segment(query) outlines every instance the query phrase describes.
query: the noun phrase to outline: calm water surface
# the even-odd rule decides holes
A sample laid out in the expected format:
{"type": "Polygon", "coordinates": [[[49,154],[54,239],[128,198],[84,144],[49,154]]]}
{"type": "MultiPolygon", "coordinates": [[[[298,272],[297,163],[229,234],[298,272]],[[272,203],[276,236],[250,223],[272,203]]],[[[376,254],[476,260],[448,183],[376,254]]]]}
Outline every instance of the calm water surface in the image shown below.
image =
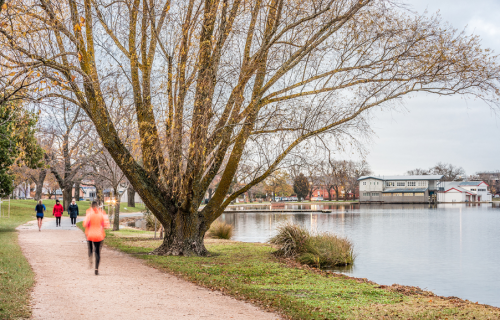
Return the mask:
{"type": "MultiPolygon", "coordinates": [[[[390,285],[394,283],[415,286],[430,290],[439,295],[454,296],[500,307],[500,206],[489,204],[474,205],[456,204],[443,204],[431,209],[428,205],[286,205],[285,209],[297,209],[321,210],[332,209],[332,213],[275,213],[271,212],[255,213],[224,213],[220,219],[235,226],[235,240],[250,242],[266,242],[274,235],[279,224],[287,221],[291,221],[302,225],[313,231],[327,231],[347,237],[353,241],[357,256],[354,266],[350,269],[341,271],[355,277],[367,278],[380,284],[390,285]]],[[[269,206],[241,206],[231,208],[236,210],[253,209],[269,209],[269,206]]]]}

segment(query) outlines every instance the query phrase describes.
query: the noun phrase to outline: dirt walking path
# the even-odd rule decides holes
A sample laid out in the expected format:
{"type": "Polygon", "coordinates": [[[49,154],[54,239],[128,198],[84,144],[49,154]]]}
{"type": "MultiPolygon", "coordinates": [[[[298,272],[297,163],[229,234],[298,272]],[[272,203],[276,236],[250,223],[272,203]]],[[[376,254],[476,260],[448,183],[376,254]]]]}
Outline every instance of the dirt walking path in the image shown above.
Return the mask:
{"type": "Polygon", "coordinates": [[[162,319],[279,319],[277,315],[263,311],[252,305],[197,286],[168,274],[163,273],[147,266],[140,261],[122,253],[104,248],[101,254],[101,263],[98,276],[94,276],[94,269],[88,269],[87,248],[83,232],[75,227],[70,227],[69,218],[62,219],[62,228],[55,228],[55,219],[45,219],[40,233],[35,221],[19,227],[19,242],[24,253],[36,274],[36,282],[32,295],[33,319],[162,319]]]}

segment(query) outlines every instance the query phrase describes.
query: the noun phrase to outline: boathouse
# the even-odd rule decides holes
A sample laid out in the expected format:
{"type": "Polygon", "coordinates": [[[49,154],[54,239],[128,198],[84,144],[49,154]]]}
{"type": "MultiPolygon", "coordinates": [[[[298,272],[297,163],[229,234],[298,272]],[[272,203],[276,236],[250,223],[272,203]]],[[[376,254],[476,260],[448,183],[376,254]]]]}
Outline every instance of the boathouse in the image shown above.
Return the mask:
{"type": "Polygon", "coordinates": [[[451,182],[442,182],[440,186],[441,186],[440,191],[438,194],[438,202],[448,203],[457,202],[488,202],[492,201],[492,196],[488,189],[488,184],[483,181],[453,181],[451,182]]]}
{"type": "Polygon", "coordinates": [[[437,199],[437,193],[439,189],[439,184],[444,176],[442,175],[411,175],[407,176],[363,176],[358,179],[359,183],[359,198],[361,203],[428,203],[433,200],[437,199]]]}

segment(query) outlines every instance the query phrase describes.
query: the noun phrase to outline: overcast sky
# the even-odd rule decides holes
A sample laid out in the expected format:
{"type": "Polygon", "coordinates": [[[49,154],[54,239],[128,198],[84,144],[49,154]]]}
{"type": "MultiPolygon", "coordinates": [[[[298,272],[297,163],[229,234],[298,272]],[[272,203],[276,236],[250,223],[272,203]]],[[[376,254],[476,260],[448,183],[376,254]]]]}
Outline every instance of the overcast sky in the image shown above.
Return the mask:
{"type": "MultiPolygon", "coordinates": [[[[500,170],[500,110],[495,114],[484,102],[464,99],[457,97],[439,97],[435,95],[421,95],[414,99],[405,100],[405,108],[389,111],[379,111],[372,113],[376,118],[370,123],[376,135],[368,148],[366,158],[374,174],[379,175],[403,174],[409,169],[430,167],[440,161],[463,167],[468,175],[482,170],[500,170]]],[[[408,2],[413,10],[421,13],[427,10],[429,15],[439,11],[444,20],[449,22],[457,29],[467,28],[468,33],[480,34],[484,46],[493,49],[496,54],[500,54],[500,0],[414,0],[408,2]]]]}

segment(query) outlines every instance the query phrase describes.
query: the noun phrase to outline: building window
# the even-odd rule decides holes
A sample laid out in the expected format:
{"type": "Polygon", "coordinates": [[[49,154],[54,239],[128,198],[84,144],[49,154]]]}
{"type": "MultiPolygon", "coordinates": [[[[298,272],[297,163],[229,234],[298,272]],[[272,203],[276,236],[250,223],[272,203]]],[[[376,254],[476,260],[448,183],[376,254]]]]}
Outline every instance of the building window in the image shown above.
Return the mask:
{"type": "Polygon", "coordinates": [[[363,193],[363,196],[370,196],[370,193],[363,193]]]}
{"type": "Polygon", "coordinates": [[[402,196],[402,193],[393,193],[393,196],[402,196]]]}
{"type": "Polygon", "coordinates": [[[416,182],[414,181],[408,181],[407,184],[407,186],[416,186],[416,182]]]}
{"type": "Polygon", "coordinates": [[[389,187],[394,187],[395,185],[395,183],[391,181],[387,182],[386,181],[386,186],[389,187]]]}
{"type": "Polygon", "coordinates": [[[405,186],[405,182],[397,182],[397,186],[405,186]]]}
{"type": "Polygon", "coordinates": [[[476,191],[476,189],[472,189],[471,187],[471,191],[476,191]]]}
{"type": "Polygon", "coordinates": [[[391,193],[383,193],[383,196],[391,196],[391,193]]]}
{"type": "Polygon", "coordinates": [[[411,197],[415,194],[411,193],[404,193],[404,196],[411,196],[411,197]]]}
{"type": "Polygon", "coordinates": [[[413,195],[418,196],[424,196],[424,193],[416,193],[413,195]]]}
{"type": "Polygon", "coordinates": [[[427,185],[427,181],[419,181],[418,184],[418,186],[426,186],[427,185]]]}
{"type": "Polygon", "coordinates": [[[363,185],[366,185],[366,181],[365,182],[364,180],[363,185]]]}
{"type": "Polygon", "coordinates": [[[375,196],[379,196],[379,193],[373,193],[370,195],[375,196]]]}

